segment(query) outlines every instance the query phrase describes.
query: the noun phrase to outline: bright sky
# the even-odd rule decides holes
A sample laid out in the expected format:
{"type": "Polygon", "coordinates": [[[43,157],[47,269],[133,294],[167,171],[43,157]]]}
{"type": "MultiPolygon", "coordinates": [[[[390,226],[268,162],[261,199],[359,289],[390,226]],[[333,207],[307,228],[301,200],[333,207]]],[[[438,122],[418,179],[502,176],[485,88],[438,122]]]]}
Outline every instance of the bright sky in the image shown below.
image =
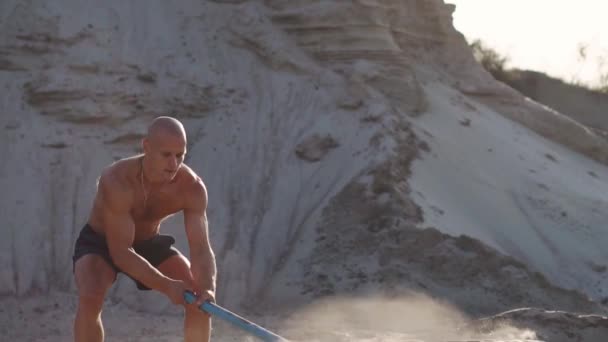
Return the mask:
{"type": "Polygon", "coordinates": [[[454,26],[470,41],[479,38],[488,46],[509,57],[511,67],[541,71],[568,80],[578,79],[588,83],[597,84],[599,60],[602,55],[605,60],[603,70],[608,71],[608,0],[444,0],[457,5],[454,15],[454,26]],[[587,56],[586,61],[581,61],[578,50],[580,45],[585,43],[587,56]]]}

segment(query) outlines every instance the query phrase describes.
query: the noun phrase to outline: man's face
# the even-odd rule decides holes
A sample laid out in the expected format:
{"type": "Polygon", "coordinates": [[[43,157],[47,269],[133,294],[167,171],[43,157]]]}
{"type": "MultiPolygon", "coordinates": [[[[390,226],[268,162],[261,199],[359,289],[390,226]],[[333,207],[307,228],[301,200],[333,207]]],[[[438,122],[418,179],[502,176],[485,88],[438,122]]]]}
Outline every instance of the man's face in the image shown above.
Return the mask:
{"type": "Polygon", "coordinates": [[[184,137],[178,135],[161,132],[144,140],[144,150],[150,169],[146,171],[152,174],[147,176],[157,181],[167,182],[172,181],[184,160],[186,152],[186,142],[184,137]]]}

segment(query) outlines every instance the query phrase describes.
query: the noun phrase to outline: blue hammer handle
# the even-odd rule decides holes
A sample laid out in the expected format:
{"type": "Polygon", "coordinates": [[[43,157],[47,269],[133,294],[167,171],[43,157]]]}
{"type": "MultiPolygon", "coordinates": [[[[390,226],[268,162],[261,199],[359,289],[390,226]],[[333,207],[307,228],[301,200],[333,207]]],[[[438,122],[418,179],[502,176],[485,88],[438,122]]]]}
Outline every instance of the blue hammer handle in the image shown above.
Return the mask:
{"type": "MultiPolygon", "coordinates": [[[[199,309],[228,322],[266,342],[276,342],[274,341],[288,342],[288,340],[261,327],[214,303],[206,301],[198,307],[199,309]]],[[[196,301],[196,297],[191,291],[186,291],[184,294],[184,300],[190,305],[196,301]]]]}

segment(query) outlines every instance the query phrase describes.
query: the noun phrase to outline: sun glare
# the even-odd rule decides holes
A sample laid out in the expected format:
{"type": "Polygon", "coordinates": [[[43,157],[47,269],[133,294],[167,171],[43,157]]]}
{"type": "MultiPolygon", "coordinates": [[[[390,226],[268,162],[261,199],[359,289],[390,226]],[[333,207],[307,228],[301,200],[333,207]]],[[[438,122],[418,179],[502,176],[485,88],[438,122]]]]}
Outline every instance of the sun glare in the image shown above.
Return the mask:
{"type": "Polygon", "coordinates": [[[541,71],[568,80],[578,80],[592,84],[597,82],[598,72],[602,67],[608,72],[608,25],[605,20],[605,16],[608,11],[608,0],[583,0],[577,1],[555,0],[447,0],[445,2],[455,4],[454,25],[469,41],[480,39],[488,46],[509,57],[511,67],[541,71]],[[583,61],[580,54],[581,47],[585,47],[583,51],[586,57],[583,61]],[[605,60],[603,67],[601,63],[602,56],[605,60]]]}

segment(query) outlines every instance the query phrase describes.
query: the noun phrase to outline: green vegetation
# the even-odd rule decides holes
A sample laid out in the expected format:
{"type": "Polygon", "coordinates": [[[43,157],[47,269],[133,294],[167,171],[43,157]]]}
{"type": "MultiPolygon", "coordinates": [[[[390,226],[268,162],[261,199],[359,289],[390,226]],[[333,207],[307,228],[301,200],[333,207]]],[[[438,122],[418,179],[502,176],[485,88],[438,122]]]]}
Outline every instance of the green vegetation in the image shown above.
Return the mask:
{"type": "Polygon", "coordinates": [[[495,50],[487,46],[480,40],[476,38],[470,45],[475,58],[484,68],[494,76],[494,78],[500,81],[506,81],[508,78],[508,74],[511,70],[506,69],[506,65],[509,60],[509,58],[500,54],[495,50]]]}
{"type": "MultiPolygon", "coordinates": [[[[484,44],[481,40],[477,39],[469,44],[475,58],[486,70],[492,74],[494,78],[502,82],[508,83],[510,76],[514,71],[505,66],[509,61],[508,57],[500,54],[500,53],[484,44]]],[[[593,86],[582,82],[575,76],[570,80],[561,80],[568,84],[585,88],[590,90],[604,93],[608,93],[608,55],[598,57],[597,63],[598,67],[597,74],[598,84],[593,86]]],[[[578,49],[578,58],[581,64],[581,68],[588,62],[587,45],[581,44],[578,49]]]]}

